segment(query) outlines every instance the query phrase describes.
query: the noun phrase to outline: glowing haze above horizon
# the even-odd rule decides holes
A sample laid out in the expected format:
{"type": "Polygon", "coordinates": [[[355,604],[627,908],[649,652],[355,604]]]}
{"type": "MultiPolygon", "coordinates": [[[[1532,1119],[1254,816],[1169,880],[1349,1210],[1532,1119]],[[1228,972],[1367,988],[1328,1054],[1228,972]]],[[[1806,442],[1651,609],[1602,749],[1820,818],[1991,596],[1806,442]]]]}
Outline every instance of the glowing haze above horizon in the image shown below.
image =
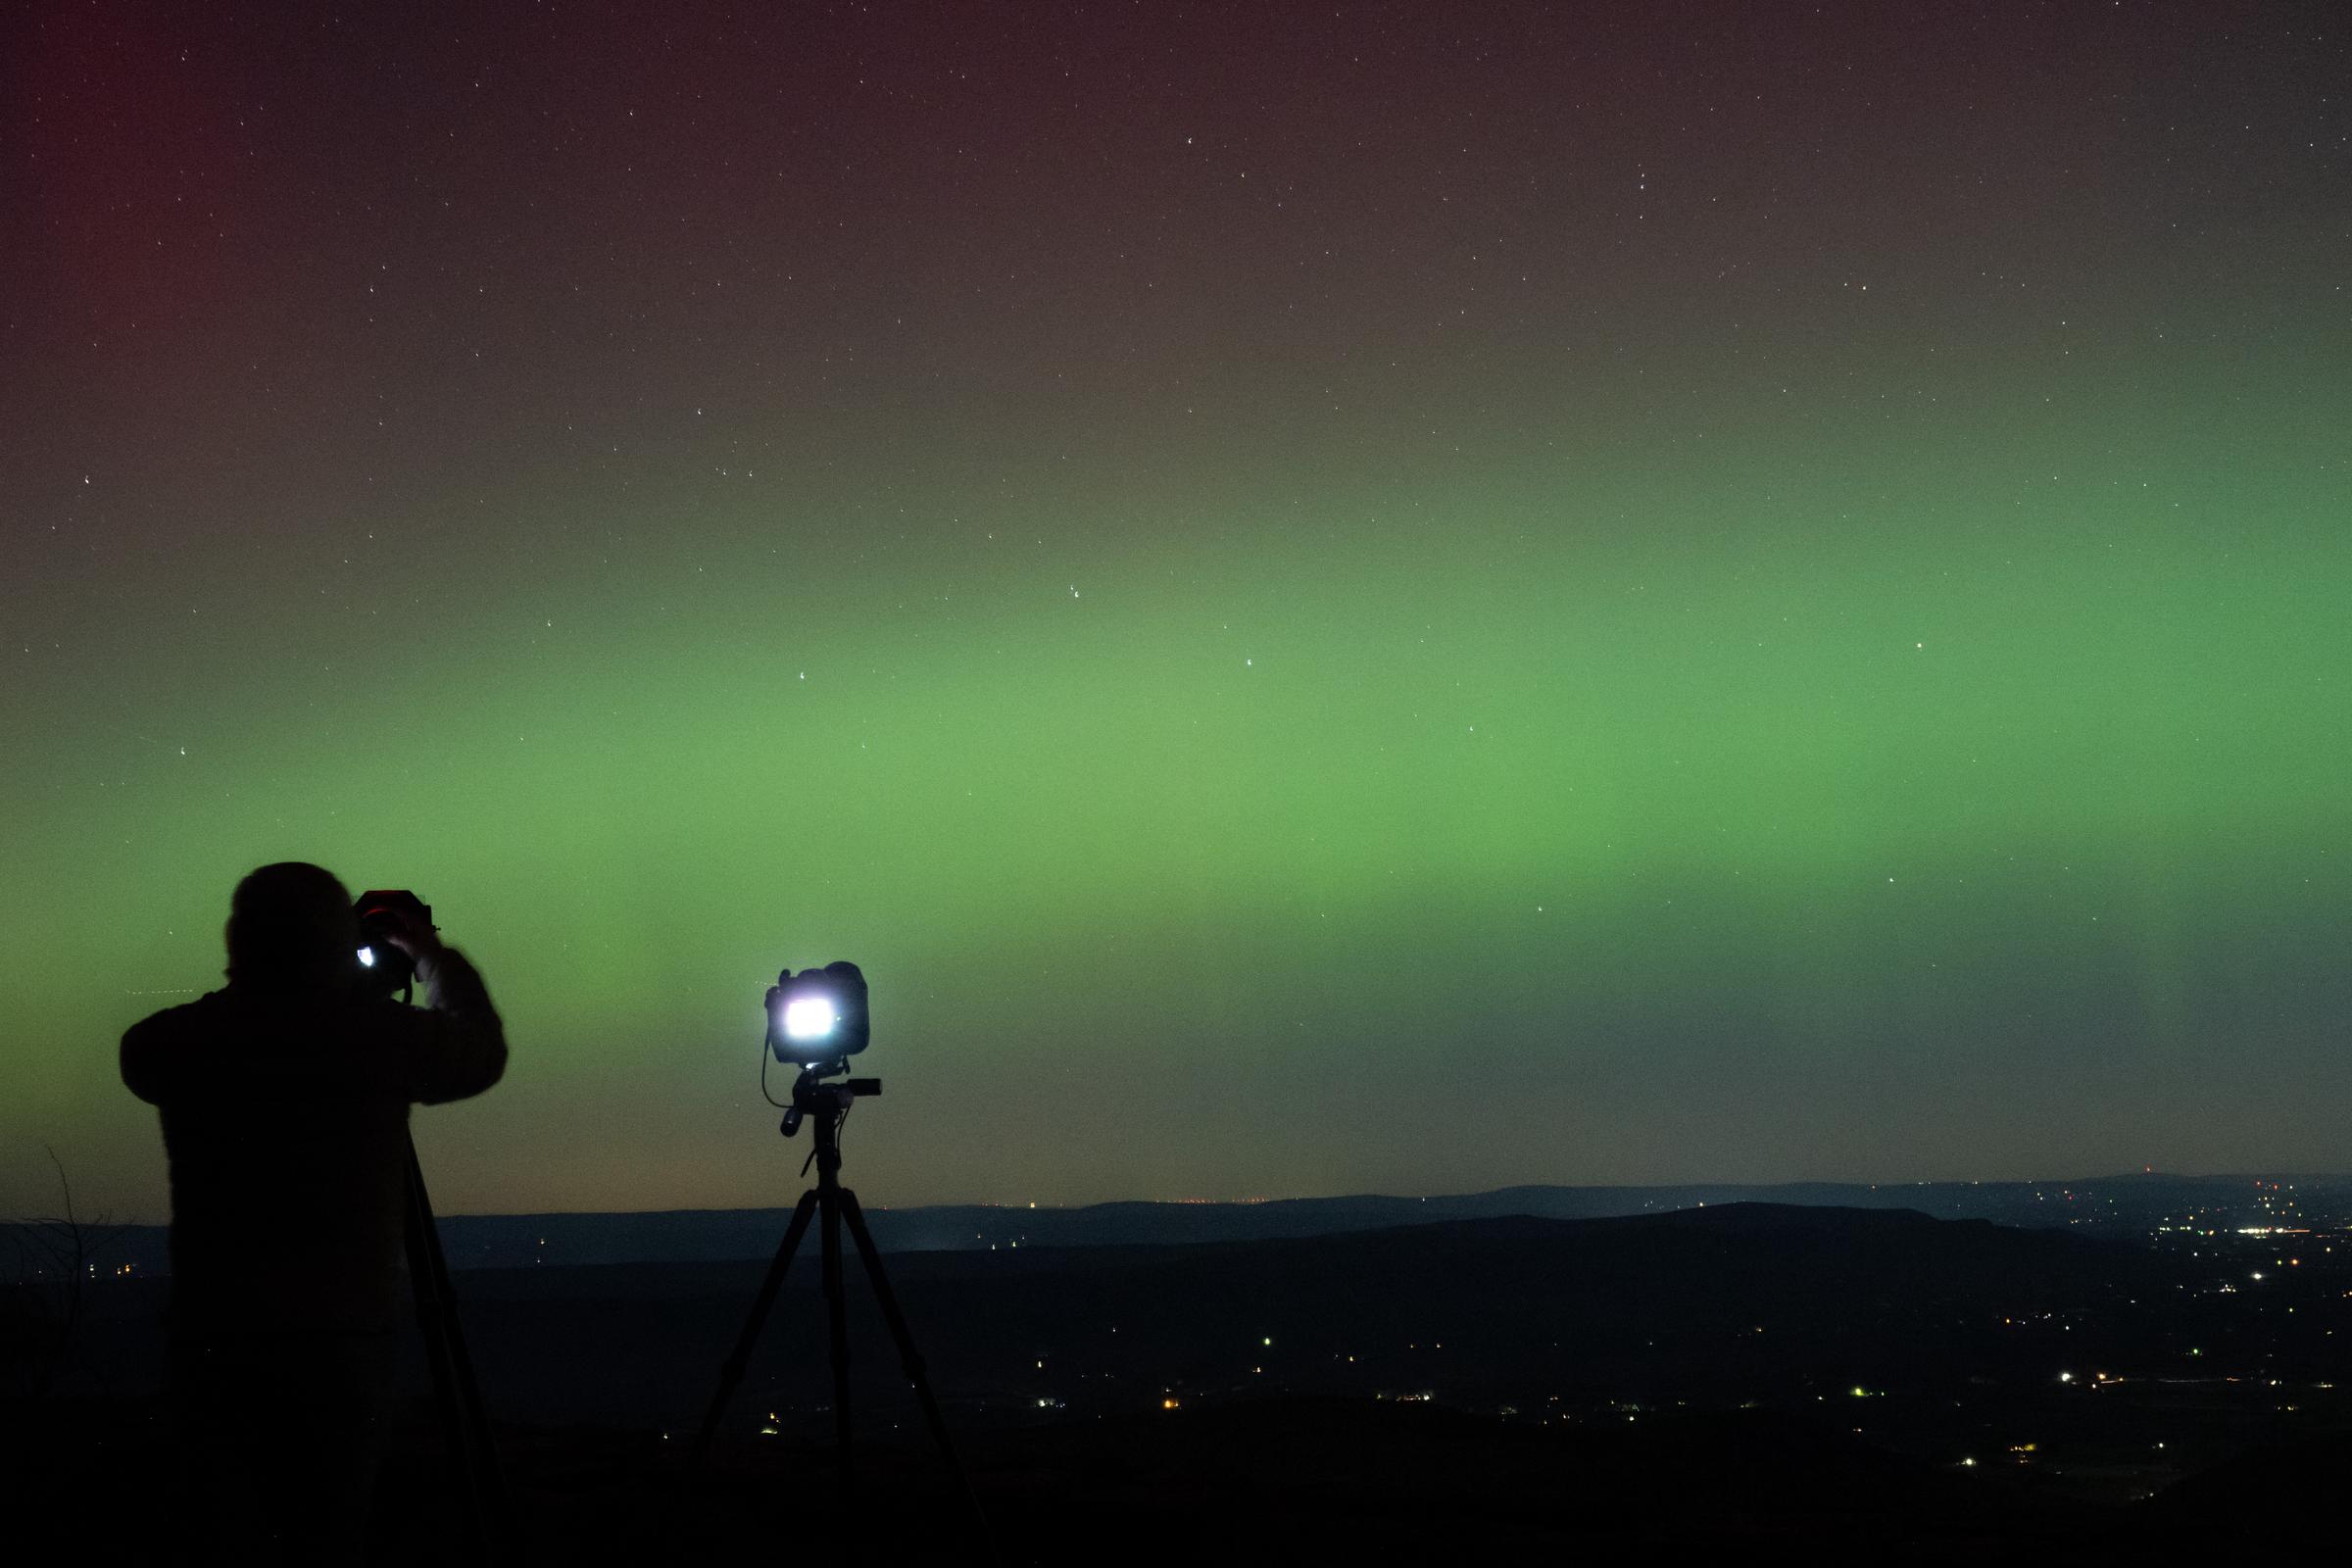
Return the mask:
{"type": "Polygon", "coordinates": [[[1463,1191],[1514,1183],[1946,1178],[2345,1167],[2351,544],[2346,45],[2326,5],[1981,8],[1078,7],[830,9],[423,7],[290,21],[280,8],[50,8],[0,63],[0,514],[6,517],[0,939],[9,966],[0,1215],[54,1210],[53,1148],[81,1207],[159,1222],[168,1210],[155,1115],[119,1085],[114,1042],[134,1018],[218,984],[227,892],[245,869],[285,858],[419,893],[489,978],[514,1044],[508,1080],[481,1101],[417,1113],[418,1144],[445,1212],[712,1207],[789,1202],[802,1157],[759,1099],[760,997],[778,969],[854,957],[872,979],[875,1100],[850,1123],[850,1176],[871,1203],[1463,1191]]]}

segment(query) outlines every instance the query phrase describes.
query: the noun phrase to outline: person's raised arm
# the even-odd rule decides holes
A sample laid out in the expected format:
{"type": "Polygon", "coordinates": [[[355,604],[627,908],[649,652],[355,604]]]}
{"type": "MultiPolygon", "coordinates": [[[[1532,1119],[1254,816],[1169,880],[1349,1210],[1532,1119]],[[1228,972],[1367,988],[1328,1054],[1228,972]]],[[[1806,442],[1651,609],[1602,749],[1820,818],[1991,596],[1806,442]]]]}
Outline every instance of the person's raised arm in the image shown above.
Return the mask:
{"type": "Polygon", "coordinates": [[[175,1088],[179,1061],[164,1020],[167,1015],[158,1013],[140,1021],[122,1034],[120,1047],[120,1069],[123,1083],[139,1100],[158,1104],[175,1088]]]}
{"type": "Polygon", "coordinates": [[[419,984],[425,989],[426,1007],[416,1018],[417,1027],[411,1057],[410,1098],[426,1104],[466,1098],[487,1090],[501,1079],[509,1055],[501,1022],[478,971],[460,952],[441,944],[429,929],[409,928],[393,933],[390,939],[410,955],[419,984]]]}

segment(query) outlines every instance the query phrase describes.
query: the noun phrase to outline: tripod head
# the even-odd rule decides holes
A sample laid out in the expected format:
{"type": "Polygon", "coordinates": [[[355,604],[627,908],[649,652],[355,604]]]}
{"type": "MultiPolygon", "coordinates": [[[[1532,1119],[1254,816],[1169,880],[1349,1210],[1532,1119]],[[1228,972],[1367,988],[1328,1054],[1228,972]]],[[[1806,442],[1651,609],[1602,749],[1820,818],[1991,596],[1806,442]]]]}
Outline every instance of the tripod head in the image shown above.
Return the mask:
{"type": "Polygon", "coordinates": [[[805,1118],[813,1113],[817,1117],[820,1143],[830,1142],[828,1132],[851,1107],[857,1098],[880,1096],[883,1087],[880,1078],[846,1078],[833,1085],[822,1081],[847,1072],[847,1060],[839,1058],[805,1065],[793,1084],[791,1103],[780,1125],[781,1136],[794,1137],[805,1118]]]}

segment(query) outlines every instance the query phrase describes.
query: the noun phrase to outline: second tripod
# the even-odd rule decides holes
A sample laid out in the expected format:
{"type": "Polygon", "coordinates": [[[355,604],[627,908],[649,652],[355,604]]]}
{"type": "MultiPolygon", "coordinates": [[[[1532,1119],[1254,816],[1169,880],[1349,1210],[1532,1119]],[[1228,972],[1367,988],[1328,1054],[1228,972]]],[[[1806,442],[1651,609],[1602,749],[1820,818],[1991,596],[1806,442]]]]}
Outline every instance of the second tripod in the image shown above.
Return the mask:
{"type": "Polygon", "coordinates": [[[454,1494],[465,1529],[466,1561],[483,1562],[514,1557],[513,1522],[492,1433],[462,1330],[438,1229],[412,1137],[408,1144],[405,1196],[405,1243],[418,1324],[432,1376],[454,1494]]]}
{"type": "Polygon", "coordinates": [[[822,1081],[847,1067],[839,1060],[803,1068],[779,1131],[789,1139],[806,1119],[813,1132],[816,1184],[801,1197],[704,1418],[692,1454],[697,1465],[704,1461],[799,1247],[813,1220],[819,1225],[821,1288],[827,1306],[836,1442],[844,1493],[854,1489],[854,1454],[850,1396],[850,1360],[840,1232],[847,1227],[899,1352],[904,1373],[916,1396],[931,1435],[978,1519],[978,1501],[949,1435],[921,1356],[917,1351],[854,1192],[840,1185],[840,1128],[856,1099],[881,1093],[880,1079],[851,1077],[835,1084],[822,1081]]]}

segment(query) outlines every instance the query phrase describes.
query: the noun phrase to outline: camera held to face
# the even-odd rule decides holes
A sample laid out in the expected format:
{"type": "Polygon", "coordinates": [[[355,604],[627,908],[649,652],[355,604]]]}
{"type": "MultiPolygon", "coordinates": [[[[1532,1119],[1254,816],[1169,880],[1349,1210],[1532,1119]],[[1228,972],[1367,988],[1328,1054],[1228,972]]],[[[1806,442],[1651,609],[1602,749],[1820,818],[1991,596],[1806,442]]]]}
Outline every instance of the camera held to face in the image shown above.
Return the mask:
{"type": "Polygon", "coordinates": [[[424,937],[434,931],[430,907],[407,890],[371,890],[361,895],[353,906],[360,932],[356,956],[363,985],[388,996],[413,984],[415,976],[411,954],[391,938],[396,936],[424,937]]]}

